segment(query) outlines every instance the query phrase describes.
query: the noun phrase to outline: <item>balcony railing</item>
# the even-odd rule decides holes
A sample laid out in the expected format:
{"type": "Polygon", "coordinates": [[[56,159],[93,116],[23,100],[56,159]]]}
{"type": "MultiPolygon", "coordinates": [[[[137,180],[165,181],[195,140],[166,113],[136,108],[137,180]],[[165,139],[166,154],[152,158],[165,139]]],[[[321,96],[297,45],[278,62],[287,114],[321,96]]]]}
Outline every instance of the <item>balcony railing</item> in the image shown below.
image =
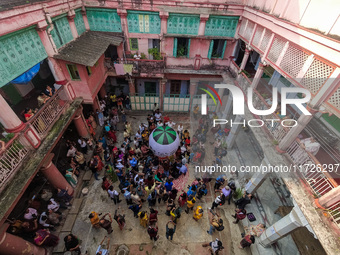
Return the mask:
{"type": "Polygon", "coordinates": [[[32,148],[27,146],[22,142],[24,138],[22,134],[18,135],[18,134],[12,138],[6,145],[5,150],[0,153],[0,191],[4,185],[11,176],[19,166],[29,153],[32,148]]]}
{"type": "Polygon", "coordinates": [[[68,102],[68,100],[63,87],[61,87],[38,111],[29,121],[34,128],[37,132],[41,139],[45,137],[48,131],[53,125],[60,115],[63,110],[66,106],[68,102]]]}

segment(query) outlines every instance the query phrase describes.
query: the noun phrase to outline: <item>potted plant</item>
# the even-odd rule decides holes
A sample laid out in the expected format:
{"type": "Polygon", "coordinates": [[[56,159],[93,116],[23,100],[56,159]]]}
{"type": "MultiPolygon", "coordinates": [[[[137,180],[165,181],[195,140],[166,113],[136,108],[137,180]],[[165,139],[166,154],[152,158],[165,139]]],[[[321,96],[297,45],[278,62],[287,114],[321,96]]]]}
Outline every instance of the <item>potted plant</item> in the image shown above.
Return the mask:
{"type": "Polygon", "coordinates": [[[150,48],[149,50],[148,48],[148,53],[153,56],[153,59],[156,60],[161,60],[161,56],[160,52],[158,48],[150,48]]]}
{"type": "Polygon", "coordinates": [[[232,195],[233,200],[236,201],[241,198],[243,194],[243,190],[241,188],[237,188],[236,190],[232,195]]]}
{"type": "Polygon", "coordinates": [[[147,59],[146,55],[143,53],[141,53],[141,59],[147,59]]]}

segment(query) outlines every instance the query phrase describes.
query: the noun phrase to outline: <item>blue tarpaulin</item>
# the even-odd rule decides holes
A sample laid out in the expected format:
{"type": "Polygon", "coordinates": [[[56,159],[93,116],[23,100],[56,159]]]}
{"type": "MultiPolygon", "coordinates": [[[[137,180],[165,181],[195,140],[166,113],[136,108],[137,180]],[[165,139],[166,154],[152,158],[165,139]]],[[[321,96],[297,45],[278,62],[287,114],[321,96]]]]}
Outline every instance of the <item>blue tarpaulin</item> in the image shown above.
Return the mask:
{"type": "Polygon", "coordinates": [[[30,69],[19,76],[15,79],[11,81],[11,83],[18,84],[26,84],[34,78],[35,76],[39,71],[40,67],[40,63],[38,63],[38,64],[34,66],[30,69]]]}

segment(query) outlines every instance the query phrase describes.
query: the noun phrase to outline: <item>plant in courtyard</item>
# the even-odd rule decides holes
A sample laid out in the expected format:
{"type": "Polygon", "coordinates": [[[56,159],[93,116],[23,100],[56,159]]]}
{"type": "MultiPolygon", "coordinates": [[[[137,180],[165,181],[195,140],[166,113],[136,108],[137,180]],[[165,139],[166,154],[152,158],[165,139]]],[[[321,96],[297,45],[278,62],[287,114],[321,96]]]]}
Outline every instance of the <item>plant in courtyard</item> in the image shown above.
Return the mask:
{"type": "Polygon", "coordinates": [[[235,192],[234,192],[232,196],[233,196],[233,199],[237,200],[241,198],[243,194],[243,192],[241,188],[237,188],[235,192]]]}
{"type": "Polygon", "coordinates": [[[280,143],[276,140],[273,140],[273,145],[278,145],[280,143]]]}
{"type": "Polygon", "coordinates": [[[160,52],[158,48],[150,48],[149,50],[148,48],[148,53],[153,56],[153,59],[156,60],[161,60],[161,56],[160,52]]]}

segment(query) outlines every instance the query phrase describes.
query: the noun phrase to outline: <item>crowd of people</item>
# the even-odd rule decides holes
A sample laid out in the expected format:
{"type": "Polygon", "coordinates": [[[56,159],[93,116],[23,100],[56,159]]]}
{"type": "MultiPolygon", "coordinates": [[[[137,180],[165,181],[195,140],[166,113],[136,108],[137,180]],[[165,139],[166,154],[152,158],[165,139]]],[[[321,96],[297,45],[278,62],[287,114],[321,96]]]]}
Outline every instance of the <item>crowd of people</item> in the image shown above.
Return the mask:
{"type": "MultiPolygon", "coordinates": [[[[205,159],[207,137],[209,130],[216,137],[213,153],[216,158],[216,163],[221,162],[221,158],[227,154],[226,146],[220,137],[230,130],[209,129],[209,119],[204,116],[198,119],[198,125],[191,139],[189,131],[184,129],[182,124],[177,124],[167,116],[163,116],[156,103],[144,123],[140,124],[135,133],[126,117],[125,110],[131,110],[129,96],[118,96],[111,94],[99,102],[99,108],[90,113],[86,121],[91,137],[81,137],[76,141],[66,140],[67,151],[66,155],[70,162],[70,167],[65,176],[68,182],[75,188],[80,171],[90,169],[93,173],[95,180],[100,180],[99,176],[102,172],[102,187],[117,207],[113,215],[109,213],[102,214],[93,210],[88,216],[93,228],[104,228],[109,236],[113,231],[112,226],[113,220],[118,224],[119,229],[123,231],[126,224],[125,215],[121,211],[120,203],[124,197],[128,208],[153,241],[157,241],[159,236],[158,219],[158,212],[155,208],[156,205],[164,205],[169,219],[166,224],[166,238],[172,240],[182,214],[191,214],[193,220],[200,221],[205,212],[209,216],[210,228],[206,232],[211,235],[216,231],[224,231],[223,221],[216,209],[224,205],[227,200],[229,205],[236,190],[236,183],[232,180],[228,181],[222,176],[218,177],[213,186],[214,200],[207,212],[196,202],[208,194],[208,183],[212,181],[211,177],[208,173],[200,178],[193,179],[186,188],[177,181],[188,176],[188,166],[189,162],[200,163],[205,159]],[[157,157],[149,147],[149,136],[155,128],[165,125],[171,127],[177,132],[181,142],[177,150],[173,156],[162,158],[157,157]],[[116,132],[123,132],[123,141],[118,143],[116,132]],[[96,139],[99,124],[102,128],[101,135],[96,139]],[[87,156],[91,157],[87,162],[87,156]]],[[[32,205],[38,199],[33,199],[24,217],[25,221],[21,225],[22,231],[34,234],[34,241],[37,245],[50,246],[55,246],[59,239],[50,232],[60,222],[62,216],[59,209],[68,207],[72,197],[68,195],[67,190],[57,190],[54,197],[51,191],[43,190],[38,198],[47,202],[47,212],[32,205]]],[[[235,224],[246,218],[247,213],[244,207],[251,201],[251,195],[245,193],[241,199],[236,201],[235,224]]],[[[71,234],[64,238],[66,249],[80,254],[79,239],[71,234]]],[[[216,240],[202,246],[210,248],[212,254],[216,254],[224,248],[221,240],[216,240]]],[[[249,231],[240,242],[240,249],[249,246],[255,241],[253,232],[249,231]]]]}

